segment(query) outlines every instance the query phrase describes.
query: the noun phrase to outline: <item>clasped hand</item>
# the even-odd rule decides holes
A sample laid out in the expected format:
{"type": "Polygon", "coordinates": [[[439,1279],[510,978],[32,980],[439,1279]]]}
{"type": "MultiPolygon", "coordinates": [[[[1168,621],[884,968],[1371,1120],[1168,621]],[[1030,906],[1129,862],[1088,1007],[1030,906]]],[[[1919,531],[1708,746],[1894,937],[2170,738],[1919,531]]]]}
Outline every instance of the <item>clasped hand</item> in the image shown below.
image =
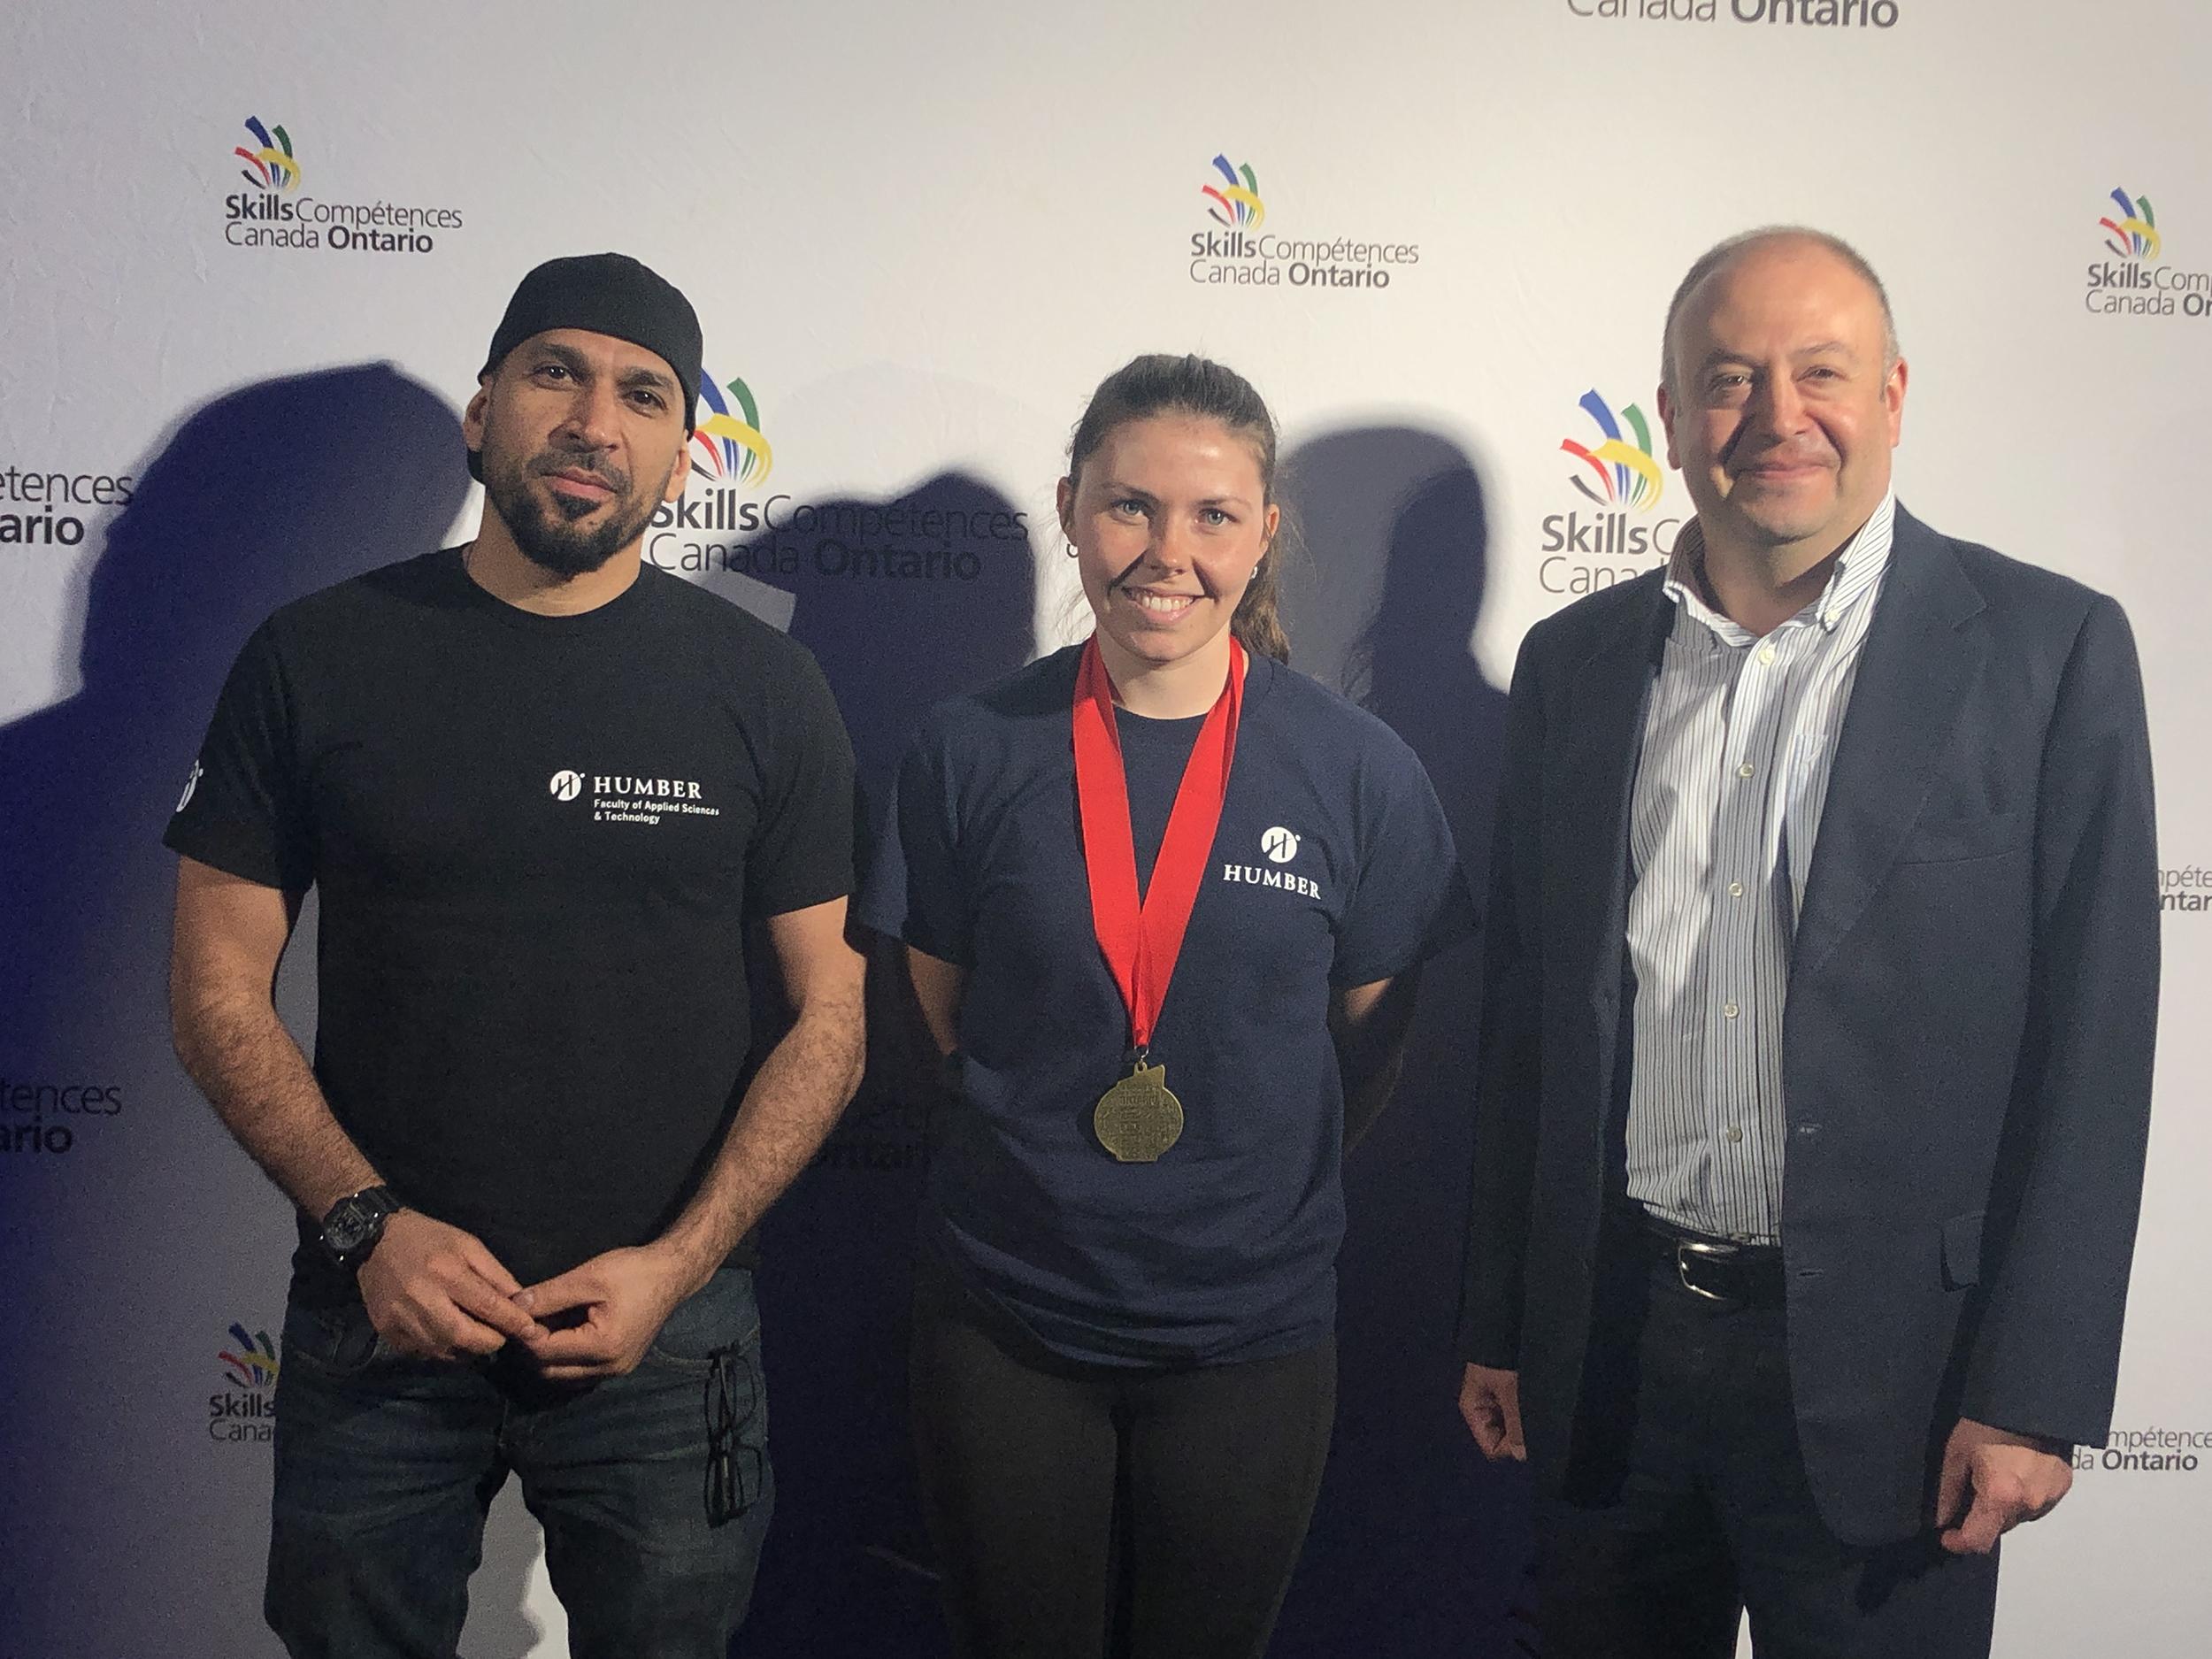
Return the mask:
{"type": "Polygon", "coordinates": [[[687,1288],[668,1258],[647,1247],[604,1252],[552,1279],[525,1287],[473,1234],[408,1210],[389,1217],[382,1237],[357,1275],[362,1299],[376,1332],[396,1350],[418,1357],[446,1361],[494,1354],[513,1340],[527,1350],[544,1376],[558,1381],[583,1381],[625,1374],[635,1368],[687,1288]]]}

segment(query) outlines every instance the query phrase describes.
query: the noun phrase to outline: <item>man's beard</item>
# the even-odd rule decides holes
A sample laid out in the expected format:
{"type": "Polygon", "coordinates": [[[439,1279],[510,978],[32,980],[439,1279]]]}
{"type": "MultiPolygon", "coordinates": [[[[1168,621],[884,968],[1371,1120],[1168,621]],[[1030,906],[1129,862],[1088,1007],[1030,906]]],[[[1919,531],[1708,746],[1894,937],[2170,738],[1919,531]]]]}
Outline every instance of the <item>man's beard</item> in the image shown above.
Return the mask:
{"type": "Polygon", "coordinates": [[[554,449],[511,468],[484,467],[487,499],[524,556],[564,580],[595,571],[621,549],[640,536],[649,524],[661,492],[634,495],[630,475],[605,463],[554,449]],[[581,470],[613,492],[608,503],[597,503],[555,495],[549,503],[532,492],[532,480],[557,472],[581,470]],[[604,521],[586,529],[577,522],[605,507],[604,521]]]}

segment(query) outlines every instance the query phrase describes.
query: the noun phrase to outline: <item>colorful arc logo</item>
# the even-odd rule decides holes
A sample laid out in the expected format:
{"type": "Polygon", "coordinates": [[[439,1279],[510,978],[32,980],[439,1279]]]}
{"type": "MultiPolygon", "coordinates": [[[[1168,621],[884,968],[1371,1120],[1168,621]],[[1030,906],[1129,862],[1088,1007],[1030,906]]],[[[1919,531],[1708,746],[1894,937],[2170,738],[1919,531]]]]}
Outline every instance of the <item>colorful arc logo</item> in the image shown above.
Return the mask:
{"type": "Polygon", "coordinates": [[[277,1381],[280,1362],[276,1348],[265,1330],[250,1334],[241,1324],[234,1323],[228,1332],[237,1349],[219,1350],[219,1359],[223,1363],[231,1382],[238,1387],[257,1390],[267,1389],[277,1381]]]}
{"type": "Polygon", "coordinates": [[[1211,164],[1225,181],[1220,187],[1210,184],[1202,187],[1202,195],[1210,200],[1209,213],[1215,221],[1228,227],[1244,227],[1256,226],[1265,221],[1265,211],[1251,166],[1233,167],[1224,154],[1217,154],[1211,164]]]}
{"type": "Polygon", "coordinates": [[[1647,423],[1640,409],[1632,403],[1623,410],[1618,419],[1594,388],[1578,400],[1578,405],[1596,425],[1603,440],[1592,449],[1571,438],[1563,440],[1560,448],[1586,465],[1572,474],[1570,480],[1583,495],[1600,505],[1648,510],[1656,505],[1663,488],[1663,472],[1655,457],[1647,423]],[[1633,444],[1623,435],[1623,421],[1633,434],[1633,444]]]}
{"type": "Polygon", "coordinates": [[[761,431],[757,401],[743,379],[734,379],[718,388],[710,375],[702,373],[701,396],[708,411],[699,420],[693,435],[695,469],[710,480],[731,480],[742,484],[758,484],[769,475],[773,461],[772,449],[761,431]]]}
{"type": "Polygon", "coordinates": [[[2153,263],[2160,258],[2162,246],[2151,204],[2147,196],[2130,199],[2124,188],[2114,188],[2109,197],[2116,205],[2118,218],[2102,217],[2097,222],[2108,234],[2105,245],[2119,257],[2153,263]]]}
{"type": "Polygon", "coordinates": [[[292,142],[281,124],[272,129],[265,127],[257,118],[249,117],[243,124],[260,146],[256,150],[235,146],[233,153],[247,164],[241,175],[261,189],[289,191],[298,188],[302,174],[294,155],[292,142]]]}

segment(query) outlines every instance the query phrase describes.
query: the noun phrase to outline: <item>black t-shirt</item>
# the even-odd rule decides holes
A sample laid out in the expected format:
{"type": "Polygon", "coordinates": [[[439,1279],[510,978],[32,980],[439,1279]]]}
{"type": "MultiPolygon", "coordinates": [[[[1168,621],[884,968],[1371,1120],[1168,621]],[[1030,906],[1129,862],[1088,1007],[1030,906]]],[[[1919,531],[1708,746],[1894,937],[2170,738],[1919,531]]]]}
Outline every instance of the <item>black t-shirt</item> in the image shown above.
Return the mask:
{"type": "MultiPolygon", "coordinates": [[[[1252,659],[1223,815],[1150,1049],[1187,1114],[1182,1138],[1155,1164],[1118,1164],[1094,1139],[1091,1109],[1119,1073],[1128,1019],[1094,934],[1074,793],[1071,711],[1079,652],[1072,647],[932,711],[902,768],[892,824],[864,888],[859,913],[869,926],[968,971],[960,1012],[963,1100],[932,1163],[926,1220],[930,1245],[970,1291],[1061,1354],[1094,1363],[1150,1365],[1225,1363],[1294,1351],[1327,1336],[1334,1319],[1334,1260],[1343,1233],[1341,1076],[1326,1023],[1332,992],[1396,976],[1472,924],[1446,818],[1417,757],[1386,726],[1303,676],[1261,657],[1252,659]]],[[[1118,714],[1141,879],[1148,879],[1200,721],[1149,721],[1118,714]]]]}
{"type": "Polygon", "coordinates": [[[717,596],[648,567],[616,601],[577,617],[550,618],[509,606],[474,585],[452,549],[383,568],[286,606],[256,631],[232,671],[166,843],[205,864],[289,892],[319,889],[318,1077],[338,1119],[406,1204],[475,1233],[526,1284],[663,1231],[697,1186],[726,1125],[750,1038],[742,923],[846,896],[852,885],[852,753],[826,683],[806,649],[717,596]]]}

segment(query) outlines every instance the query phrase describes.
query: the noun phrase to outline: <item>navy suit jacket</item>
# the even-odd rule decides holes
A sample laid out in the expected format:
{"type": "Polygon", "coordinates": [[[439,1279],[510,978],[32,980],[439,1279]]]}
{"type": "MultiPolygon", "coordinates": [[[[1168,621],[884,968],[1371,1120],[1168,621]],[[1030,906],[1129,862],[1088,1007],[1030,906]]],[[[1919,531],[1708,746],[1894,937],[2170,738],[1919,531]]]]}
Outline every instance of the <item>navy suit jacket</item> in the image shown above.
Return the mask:
{"type": "MultiPolygon", "coordinates": [[[[1846,712],[1793,953],[1783,1026],[1786,1141],[1782,1205],[1790,1373],[1807,1473],[1824,1521],[1843,1540],[1874,1544],[1928,1526],[1941,1445],[1960,1416],[2063,1441],[2100,1443],[2108,1432],[2147,1131],[2160,942],[2152,789],[2143,702],[2131,632],[2117,603],[2068,579],[1935,533],[1899,510],[1892,557],[1846,712]]],[[[1673,610],[1655,572],[1583,599],[1532,629],[1515,668],[1491,889],[1474,1176],[1461,1330],[1464,1358],[1519,1371],[1524,1427],[1540,1491],[1560,1489],[1588,1343],[1601,1218],[1620,1159],[1629,810],[1649,689],[1673,610]]]]}

